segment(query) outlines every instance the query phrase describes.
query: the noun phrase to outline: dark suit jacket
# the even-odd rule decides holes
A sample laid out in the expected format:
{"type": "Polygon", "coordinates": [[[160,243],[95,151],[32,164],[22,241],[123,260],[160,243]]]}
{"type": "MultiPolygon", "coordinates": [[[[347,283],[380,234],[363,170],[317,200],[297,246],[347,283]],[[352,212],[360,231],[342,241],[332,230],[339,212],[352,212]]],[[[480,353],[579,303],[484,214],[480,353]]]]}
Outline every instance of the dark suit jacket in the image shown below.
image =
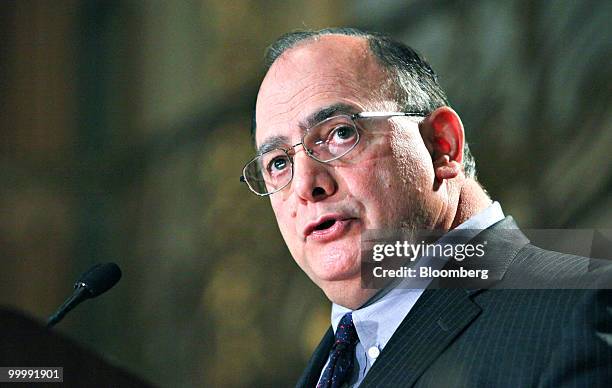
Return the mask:
{"type": "MultiPolygon", "coordinates": [[[[608,264],[594,268],[591,259],[544,250],[532,245],[520,231],[507,235],[494,232],[503,229],[518,228],[510,216],[479,234],[478,238],[488,241],[487,260],[494,260],[503,279],[488,289],[427,289],[400,325],[359,387],[612,387],[612,271],[608,264]],[[512,282],[532,281],[547,289],[493,289],[512,287],[512,282]],[[556,286],[565,288],[567,284],[590,285],[591,289],[550,289],[556,286]]],[[[314,353],[297,385],[301,387],[315,387],[333,342],[333,331],[330,327],[314,353]]]]}

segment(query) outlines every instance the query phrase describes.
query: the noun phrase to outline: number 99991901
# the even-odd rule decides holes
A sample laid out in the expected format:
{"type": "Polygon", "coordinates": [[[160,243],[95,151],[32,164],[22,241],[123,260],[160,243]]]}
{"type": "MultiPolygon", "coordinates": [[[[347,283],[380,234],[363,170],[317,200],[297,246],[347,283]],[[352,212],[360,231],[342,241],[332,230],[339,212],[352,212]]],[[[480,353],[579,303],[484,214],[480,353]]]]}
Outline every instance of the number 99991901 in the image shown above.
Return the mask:
{"type": "Polygon", "coordinates": [[[0,367],[0,382],[63,382],[63,367],[0,367]]]}

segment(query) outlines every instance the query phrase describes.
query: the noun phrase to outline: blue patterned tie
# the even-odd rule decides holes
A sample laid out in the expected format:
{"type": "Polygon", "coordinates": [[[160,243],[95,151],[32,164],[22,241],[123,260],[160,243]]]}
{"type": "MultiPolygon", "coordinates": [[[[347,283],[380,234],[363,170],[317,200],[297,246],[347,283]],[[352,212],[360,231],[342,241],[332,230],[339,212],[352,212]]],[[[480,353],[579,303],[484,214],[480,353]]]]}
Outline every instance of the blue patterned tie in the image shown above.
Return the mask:
{"type": "Polygon", "coordinates": [[[359,339],[353,322],[351,313],[347,313],[342,318],[336,330],[335,337],[335,341],[331,351],[328,364],[316,388],[338,388],[350,378],[353,367],[353,361],[355,346],[359,339]]]}

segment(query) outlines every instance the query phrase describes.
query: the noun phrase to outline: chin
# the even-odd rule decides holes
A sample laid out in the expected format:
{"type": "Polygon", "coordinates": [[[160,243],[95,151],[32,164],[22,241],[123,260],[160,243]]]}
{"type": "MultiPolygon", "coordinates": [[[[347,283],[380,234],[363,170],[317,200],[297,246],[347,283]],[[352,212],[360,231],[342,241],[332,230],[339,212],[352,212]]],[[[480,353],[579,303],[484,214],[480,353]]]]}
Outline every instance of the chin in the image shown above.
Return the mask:
{"type": "Polygon", "coordinates": [[[378,290],[374,289],[365,289],[361,287],[361,279],[359,278],[344,281],[328,282],[322,288],[327,298],[334,303],[353,310],[357,309],[367,302],[378,290]]]}
{"type": "Polygon", "coordinates": [[[350,280],[357,277],[360,282],[360,255],[356,252],[348,252],[342,249],[323,249],[314,260],[312,269],[315,277],[323,281],[337,281],[350,280]]]}

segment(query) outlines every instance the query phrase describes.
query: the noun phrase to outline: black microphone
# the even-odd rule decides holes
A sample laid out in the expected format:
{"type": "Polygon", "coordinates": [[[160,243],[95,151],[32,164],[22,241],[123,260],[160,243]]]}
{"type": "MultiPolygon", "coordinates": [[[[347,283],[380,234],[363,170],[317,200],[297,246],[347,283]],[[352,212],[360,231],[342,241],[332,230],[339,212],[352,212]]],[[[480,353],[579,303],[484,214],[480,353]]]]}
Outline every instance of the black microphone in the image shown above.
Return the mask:
{"type": "Polygon", "coordinates": [[[113,263],[105,263],[103,264],[97,264],[81,275],[74,285],[75,290],[72,294],[47,321],[47,328],[51,328],[60,321],[70,311],[80,303],[87,299],[96,297],[112,288],[121,278],[121,271],[117,264],[113,263]]]}

